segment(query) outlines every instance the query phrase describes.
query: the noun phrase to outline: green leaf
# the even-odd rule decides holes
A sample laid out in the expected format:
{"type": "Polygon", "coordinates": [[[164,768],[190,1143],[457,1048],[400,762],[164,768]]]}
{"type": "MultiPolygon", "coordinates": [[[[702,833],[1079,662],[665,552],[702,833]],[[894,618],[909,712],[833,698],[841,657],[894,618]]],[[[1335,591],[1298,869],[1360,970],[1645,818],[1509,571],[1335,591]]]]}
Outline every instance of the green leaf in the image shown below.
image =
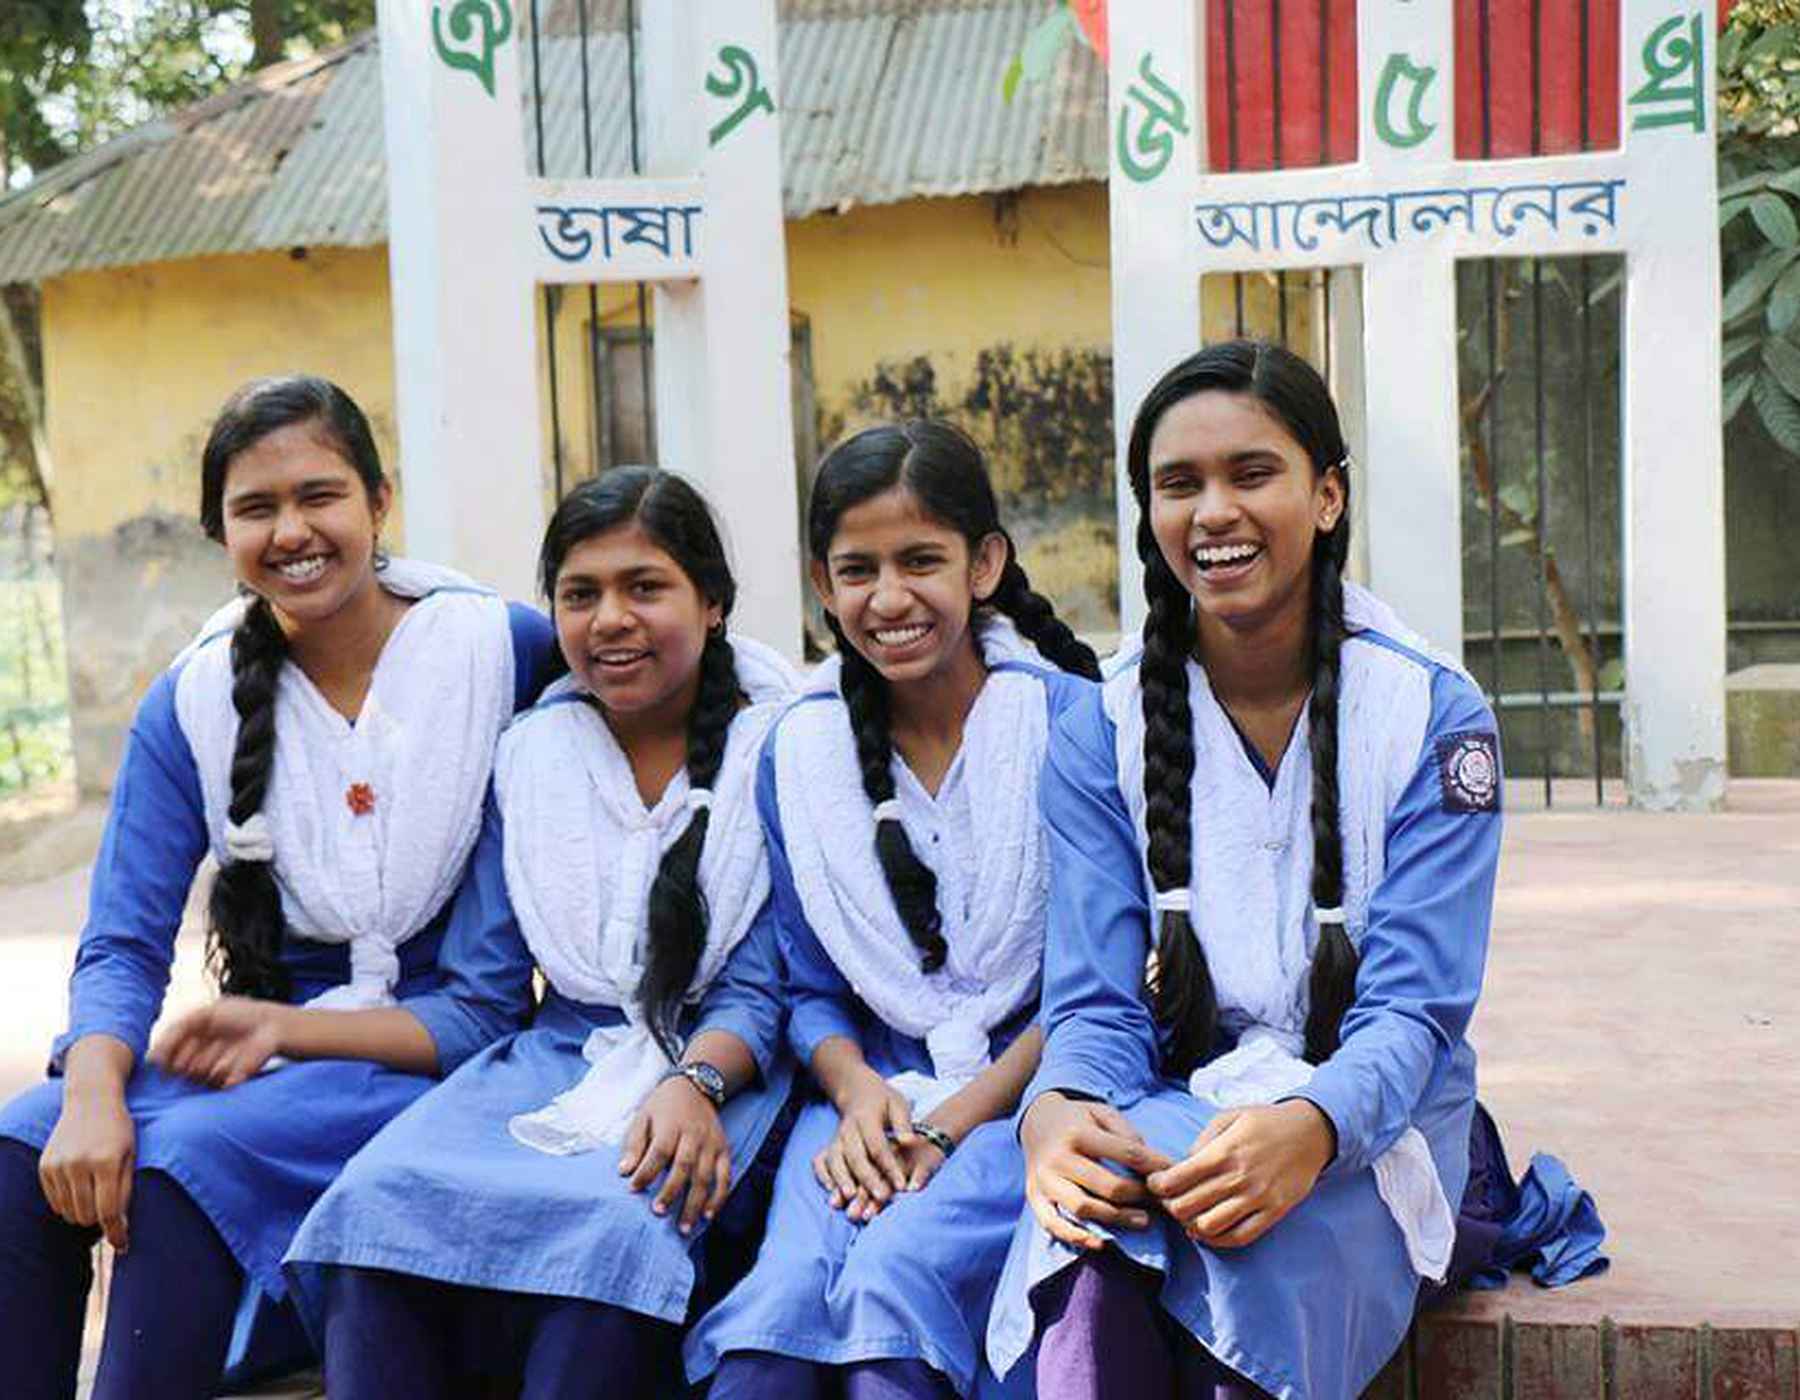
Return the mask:
{"type": "Polygon", "coordinates": [[[1499,538],[1498,543],[1501,547],[1513,547],[1527,543],[1535,539],[1535,531],[1528,529],[1520,529],[1506,533],[1499,538]]]}
{"type": "Polygon", "coordinates": [[[1768,188],[1791,194],[1800,195],[1800,164],[1793,168],[1767,180],[1768,188]]]}
{"type": "Polygon", "coordinates": [[[1739,215],[1751,206],[1752,197],[1747,194],[1721,200],[1719,208],[1719,228],[1724,229],[1739,215]]]}
{"type": "Polygon", "coordinates": [[[1025,80],[1036,83],[1047,77],[1062,47],[1075,32],[1076,22],[1072,13],[1065,7],[1059,6],[1027,35],[1020,57],[1025,80]]]}
{"type": "Polygon", "coordinates": [[[1778,334],[1786,332],[1800,316],[1800,263],[1788,269],[1775,285],[1768,303],[1767,320],[1770,330],[1778,334]]]}
{"type": "Polygon", "coordinates": [[[1623,690],[1625,683],[1625,668],[1623,659],[1615,657],[1606,662],[1599,670],[1597,676],[1597,684],[1602,691],[1614,691],[1623,690]]]}
{"type": "Polygon", "coordinates": [[[1752,197],[1750,204],[1751,214],[1758,227],[1770,242],[1781,248],[1792,248],[1800,243],[1800,227],[1786,199],[1777,194],[1765,192],[1752,197]]]}
{"type": "Polygon", "coordinates": [[[1792,25],[1774,25],[1753,43],[1745,57],[1746,61],[1764,58],[1776,58],[1793,53],[1800,44],[1800,29],[1792,25]]]}
{"type": "Polygon", "coordinates": [[[1744,273],[1733,284],[1724,297],[1722,312],[1724,323],[1729,324],[1757,307],[1778,278],[1800,255],[1800,249],[1772,249],[1767,251],[1744,273]]]}
{"type": "Polygon", "coordinates": [[[1534,520],[1536,515],[1536,503],[1534,495],[1523,483],[1513,482],[1500,487],[1499,495],[1501,502],[1519,518],[1528,523],[1534,520]]]}
{"type": "Polygon", "coordinates": [[[1722,424],[1730,422],[1737,414],[1748,398],[1757,377],[1757,372],[1753,370],[1741,374],[1728,381],[1724,386],[1721,416],[1722,424]]]}
{"type": "Polygon", "coordinates": [[[1771,375],[1759,374],[1752,390],[1752,399],[1762,420],[1770,435],[1779,445],[1792,454],[1800,455],[1800,407],[1771,375]]]}
{"type": "Polygon", "coordinates": [[[1758,331],[1727,338],[1722,344],[1722,366],[1727,367],[1746,353],[1761,346],[1764,336],[1758,331]]]}
{"type": "Polygon", "coordinates": [[[1719,197],[1722,201],[1747,196],[1767,188],[1771,183],[1768,171],[1762,171],[1739,179],[1719,189],[1719,197]]]}
{"type": "Polygon", "coordinates": [[[1003,77],[1002,92],[1004,101],[1010,103],[1014,98],[1018,86],[1023,75],[1023,66],[1019,57],[1015,56],[1008,66],[1003,77]]]}
{"type": "Polygon", "coordinates": [[[1784,339],[1777,337],[1771,337],[1764,342],[1762,358],[1765,366],[1792,398],[1800,399],[1800,349],[1784,339]]]}

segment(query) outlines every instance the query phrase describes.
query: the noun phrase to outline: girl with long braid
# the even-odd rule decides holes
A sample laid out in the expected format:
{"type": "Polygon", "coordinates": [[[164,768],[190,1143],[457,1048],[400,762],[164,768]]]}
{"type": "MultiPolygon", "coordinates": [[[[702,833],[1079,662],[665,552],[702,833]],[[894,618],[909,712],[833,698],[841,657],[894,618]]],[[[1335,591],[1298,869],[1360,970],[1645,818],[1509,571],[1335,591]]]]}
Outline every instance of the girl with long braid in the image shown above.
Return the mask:
{"type": "Polygon", "coordinates": [[[1445,1277],[1468,1165],[1475,1057],[1464,1036],[1482,979],[1500,836],[1500,774],[1494,721],[1475,685],[1453,664],[1434,658],[1382,603],[1344,580],[1351,467],[1328,390],[1310,366],[1278,346],[1239,341],[1212,346],[1175,366],[1151,389],[1134,422],[1128,457],[1148,605],[1141,646],[1053,735],[1041,793],[1053,868],[1044,997],[1045,1053],[1020,1120],[1030,1210],[1020,1222],[989,1328],[988,1354],[997,1373],[1018,1365],[1036,1336],[1038,1393],[1049,1398],[1256,1393],[1327,1400],[1358,1395],[1405,1336],[1422,1281],[1445,1277]]]}
{"type": "Polygon", "coordinates": [[[281,1012],[254,1019],[193,1018],[169,1033],[170,1062],[238,1076],[269,1054],[406,1059],[408,1041],[432,1044],[445,1079],[357,1154],[305,1219],[287,1256],[288,1275],[322,1354],[333,1400],[460,1396],[523,1377],[525,1399],[652,1394],[677,1368],[675,1345],[719,1229],[743,1233],[755,1212],[737,1187],[785,1101],[790,1077],[782,1041],[783,1005],[753,781],[762,737],[799,677],[774,651],[725,632],[736,588],[714,519],[697,491],[678,476],[650,467],[620,467],[572,490],[547,528],[539,567],[567,674],[501,737],[481,836],[450,921],[457,950],[438,1019],[395,1028],[377,1022],[403,1012],[281,1012]],[[534,971],[547,987],[534,1009],[534,971]]]}
{"type": "Polygon", "coordinates": [[[209,956],[227,1008],[389,1007],[376,1014],[457,1032],[439,992],[450,899],[476,842],[495,744],[509,717],[535,694],[551,645],[546,620],[445,569],[383,556],[378,539],[392,499],[365,416],[338,386],[296,376],[247,384],[224,405],[202,452],[200,523],[228,553],[242,592],[153,685],[139,706],[119,771],[71,982],[69,1027],[52,1048],[49,1082],[0,1109],[0,1329],[8,1394],[27,1400],[74,1395],[94,1242],[102,1236],[117,1250],[94,1394],[102,1398],[212,1394],[231,1362],[289,1365],[306,1358],[279,1263],[305,1211],[361,1144],[428,1088],[437,1065],[429,1038],[391,1070],[364,1063],[293,1063],[252,1079],[219,1061],[197,1065],[216,1090],[144,1062],[191,884],[209,851],[221,864],[208,904],[209,956]]]}
{"type": "Polygon", "coordinates": [[[1054,717],[1095,688],[1096,660],[1030,587],[1001,523],[980,452],[962,432],[934,422],[867,429],[836,448],[821,465],[808,510],[811,571],[839,648],[774,730],[757,777],[790,1001],[790,1042],[818,1089],[801,1110],[779,1164],[764,1245],[750,1274],[698,1324],[685,1349],[691,1380],[713,1375],[712,1400],[966,1396],[983,1383],[980,1336],[1021,1198],[1022,1160],[1008,1117],[1037,1060],[1042,1039],[1035,1024],[1048,876],[1035,786],[1054,717]]]}

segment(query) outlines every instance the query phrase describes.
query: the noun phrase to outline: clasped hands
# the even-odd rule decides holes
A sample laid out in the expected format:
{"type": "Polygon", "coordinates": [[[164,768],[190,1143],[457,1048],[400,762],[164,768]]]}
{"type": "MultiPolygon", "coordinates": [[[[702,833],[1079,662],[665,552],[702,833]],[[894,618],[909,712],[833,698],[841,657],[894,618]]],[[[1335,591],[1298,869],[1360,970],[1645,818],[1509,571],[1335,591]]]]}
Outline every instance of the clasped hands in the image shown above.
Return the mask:
{"type": "Polygon", "coordinates": [[[1152,1210],[1162,1210],[1192,1239],[1216,1249],[1251,1245],[1305,1198],[1335,1152],[1334,1131],[1322,1111],[1306,1100],[1220,1111],[1194,1141],[1186,1157],[1175,1161],[1150,1146],[1124,1115],[1110,1105],[1049,1092],[1038,1097],[1025,1116],[1020,1133],[1027,1160],[1026,1195],[1035,1218],[1052,1237],[1077,1248],[1099,1250],[1107,1241],[1081,1222],[1128,1230],[1146,1228],[1152,1210]]]}

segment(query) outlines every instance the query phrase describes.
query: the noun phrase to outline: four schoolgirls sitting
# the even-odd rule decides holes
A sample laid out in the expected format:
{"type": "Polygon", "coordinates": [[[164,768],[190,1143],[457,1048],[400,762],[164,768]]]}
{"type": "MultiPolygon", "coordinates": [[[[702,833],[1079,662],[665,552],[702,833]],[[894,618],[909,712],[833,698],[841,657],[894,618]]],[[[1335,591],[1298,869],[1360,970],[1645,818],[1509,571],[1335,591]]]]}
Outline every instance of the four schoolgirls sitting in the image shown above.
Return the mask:
{"type": "Polygon", "coordinates": [[[1150,616],[1107,674],[1025,578],[975,444],[948,425],[920,421],[857,433],[825,458],[808,509],[810,572],[838,648],[809,678],[727,626],[736,589],[715,521],[692,485],[656,468],[620,468],[575,488],[554,512],[540,555],[549,622],[446,570],[384,557],[378,541],[390,494],[361,413],[320,380],[258,381],[228,402],[206,447],[201,521],[229,553],[244,592],[149,691],[122,768],[50,1081],[0,1109],[0,1326],[12,1395],[72,1394],[95,1238],[119,1250],[95,1390],[100,1397],[210,1395],[230,1372],[321,1355],[332,1397],[475,1395],[498,1383],[533,1397],[709,1392],[716,1397],[1359,1393],[1402,1339],[1422,1286],[1450,1276],[1476,1100],[1466,1026],[1480,986],[1500,833],[1496,728],[1477,688],[1344,576],[1352,469],[1325,385],[1285,350],[1237,341],[1184,360],[1149,393],[1128,454],[1150,616]],[[220,861],[208,932],[224,998],[175,1022],[146,1055],[187,890],[208,850],[220,861]]]}

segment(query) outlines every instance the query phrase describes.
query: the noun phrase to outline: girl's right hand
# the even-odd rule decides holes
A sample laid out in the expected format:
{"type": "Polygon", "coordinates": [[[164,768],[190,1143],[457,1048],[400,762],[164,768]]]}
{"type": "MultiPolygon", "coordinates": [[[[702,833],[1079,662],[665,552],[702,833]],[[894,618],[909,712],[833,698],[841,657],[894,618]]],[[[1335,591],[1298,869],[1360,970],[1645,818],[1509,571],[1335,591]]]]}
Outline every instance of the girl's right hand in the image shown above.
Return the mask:
{"type": "Polygon", "coordinates": [[[135,1128],[121,1092],[73,1093],[66,1085],[62,1110],[39,1159],[39,1179],[47,1204],[56,1215],[74,1226],[99,1226],[107,1242],[120,1254],[128,1249],[127,1215],[132,1190],[135,1155],[135,1128]]]}
{"type": "Polygon", "coordinates": [[[222,1089],[239,1086],[261,1072],[270,1060],[283,1053],[282,1028],[295,1009],[277,1001],[228,996],[178,1017],[160,1037],[149,1059],[171,1073],[222,1089]]]}
{"type": "MultiPolygon", "coordinates": [[[[896,1193],[907,1189],[908,1176],[895,1147],[910,1148],[920,1140],[913,1133],[910,1103],[873,1070],[862,1064],[853,1074],[849,1087],[836,1099],[841,1119],[835,1137],[812,1161],[815,1177],[829,1194],[834,1209],[843,1209],[861,1197],[879,1210],[896,1193]]],[[[865,1210],[857,1215],[874,1214],[865,1210]]]]}
{"type": "Polygon", "coordinates": [[[1142,1177],[1172,1165],[1171,1159],[1152,1149],[1120,1111],[1102,1102],[1071,1099],[1050,1090],[1034,1100],[1021,1122],[1020,1136],[1026,1159],[1026,1198],[1038,1222],[1055,1240],[1090,1251],[1103,1248],[1107,1240],[1075,1223],[1084,1220],[1114,1228],[1139,1230],[1150,1224],[1147,1211],[1135,1208],[1152,1199],[1142,1177]],[[1137,1174],[1133,1179],[1112,1170],[1102,1162],[1115,1162],[1137,1174]]]}

